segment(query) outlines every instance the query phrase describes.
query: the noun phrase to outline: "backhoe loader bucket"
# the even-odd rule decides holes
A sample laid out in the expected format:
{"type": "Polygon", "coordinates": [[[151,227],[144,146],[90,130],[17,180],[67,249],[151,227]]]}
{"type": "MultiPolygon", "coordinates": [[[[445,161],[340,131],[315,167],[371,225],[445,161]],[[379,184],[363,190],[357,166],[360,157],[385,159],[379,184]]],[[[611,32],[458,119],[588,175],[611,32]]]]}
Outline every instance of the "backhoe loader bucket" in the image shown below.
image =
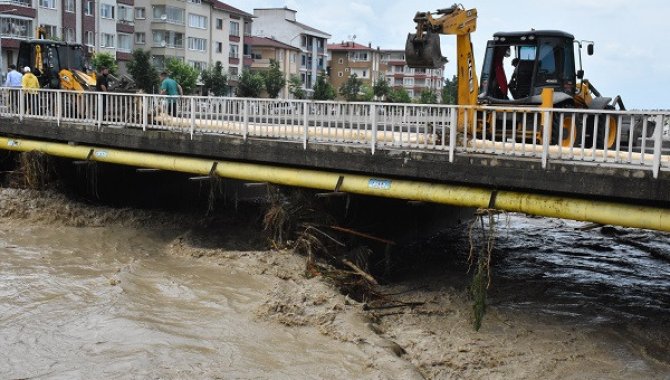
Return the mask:
{"type": "Polygon", "coordinates": [[[414,68],[424,68],[431,69],[440,68],[444,64],[445,60],[441,53],[439,34],[434,34],[430,32],[425,32],[422,38],[417,38],[416,34],[408,33],[405,50],[405,57],[408,66],[414,68]]]}

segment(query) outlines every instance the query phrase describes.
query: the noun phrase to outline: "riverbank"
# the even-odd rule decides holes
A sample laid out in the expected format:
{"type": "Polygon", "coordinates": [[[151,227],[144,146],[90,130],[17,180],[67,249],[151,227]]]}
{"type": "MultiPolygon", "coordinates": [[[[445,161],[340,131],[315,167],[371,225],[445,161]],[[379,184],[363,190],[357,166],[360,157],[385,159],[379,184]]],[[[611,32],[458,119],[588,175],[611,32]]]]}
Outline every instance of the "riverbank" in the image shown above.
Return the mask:
{"type": "MultiPolygon", "coordinates": [[[[457,251],[448,261],[441,257],[460,247],[462,238],[447,238],[431,246],[417,246],[399,255],[417,257],[402,277],[375,289],[384,302],[359,302],[344,294],[327,277],[306,275],[305,258],[287,250],[268,250],[257,217],[232,212],[214,217],[132,209],[116,209],[79,203],[56,193],[0,188],[0,254],[3,258],[0,345],[3,349],[0,371],[1,378],[104,376],[108,378],[149,377],[172,378],[364,378],[368,379],[457,378],[548,378],[667,379],[670,375],[669,332],[667,296],[656,297],[664,272],[652,273],[639,263],[622,264],[648,285],[647,294],[634,283],[620,286],[639,299],[643,297],[661,299],[652,312],[616,293],[616,280],[602,281],[592,294],[587,280],[579,297],[572,295],[572,304],[555,295],[578,284],[585,268],[567,264],[543,265],[539,251],[556,258],[551,239],[532,240],[521,248],[515,240],[499,239],[502,251],[517,269],[513,274],[494,267],[488,310],[481,331],[475,332],[471,325],[471,304],[466,291],[468,279],[457,251]],[[604,289],[631,308],[624,314],[617,308],[603,310],[614,300],[595,296],[604,289]],[[562,281],[554,281],[551,272],[564,273],[562,281]]],[[[550,230],[562,246],[574,248],[580,244],[572,225],[514,215],[509,236],[519,236],[530,224],[540,236],[550,230]]],[[[612,276],[628,281],[626,275],[612,276]]],[[[615,249],[610,256],[623,254],[615,249]]]]}

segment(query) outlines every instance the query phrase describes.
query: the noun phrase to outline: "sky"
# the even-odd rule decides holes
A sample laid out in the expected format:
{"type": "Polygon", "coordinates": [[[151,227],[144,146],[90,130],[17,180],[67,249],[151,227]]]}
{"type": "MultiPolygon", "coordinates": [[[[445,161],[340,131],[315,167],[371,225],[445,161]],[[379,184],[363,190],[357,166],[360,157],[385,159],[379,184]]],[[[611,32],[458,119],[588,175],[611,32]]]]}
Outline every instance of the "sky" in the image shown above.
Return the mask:
{"type": "MultiPolygon", "coordinates": [[[[583,55],[585,76],[605,96],[621,95],[627,109],[670,109],[670,15],[670,0],[560,0],[556,2],[533,0],[481,0],[462,3],[466,9],[474,8],[478,10],[477,30],[472,36],[478,74],[480,70],[486,42],[495,32],[537,29],[556,29],[572,33],[578,40],[591,40],[595,42],[595,54],[591,56],[583,55]]],[[[406,34],[414,29],[413,17],[417,11],[433,11],[451,6],[451,0],[400,1],[390,0],[341,0],[335,1],[313,0],[222,0],[228,4],[252,14],[254,8],[288,7],[297,11],[298,21],[328,33],[332,36],[328,43],[336,43],[356,37],[355,42],[385,49],[404,49],[406,34]]],[[[451,61],[447,64],[445,76],[450,77],[455,74],[456,36],[441,36],[442,54],[451,61]]]]}

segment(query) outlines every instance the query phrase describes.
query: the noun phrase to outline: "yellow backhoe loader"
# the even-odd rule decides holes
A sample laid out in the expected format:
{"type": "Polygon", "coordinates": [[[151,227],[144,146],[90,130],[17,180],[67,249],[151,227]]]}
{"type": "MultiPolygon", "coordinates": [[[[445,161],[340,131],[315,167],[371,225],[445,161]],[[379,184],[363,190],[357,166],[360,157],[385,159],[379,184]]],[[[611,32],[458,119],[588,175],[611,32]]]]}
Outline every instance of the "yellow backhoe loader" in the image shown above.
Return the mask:
{"type": "MultiPolygon", "coordinates": [[[[81,91],[94,90],[96,83],[96,75],[91,69],[87,58],[87,47],[81,45],[46,39],[46,32],[41,26],[37,31],[37,39],[25,40],[20,42],[17,67],[30,67],[32,71],[37,77],[42,88],[59,89],[81,91]]],[[[110,91],[123,91],[132,90],[134,86],[133,80],[124,76],[120,78],[110,76],[110,91]]]]}
{"type": "MultiPolygon", "coordinates": [[[[584,76],[584,72],[581,68],[581,52],[584,42],[575,40],[574,36],[563,31],[547,30],[533,30],[522,32],[503,32],[495,33],[492,40],[488,41],[481,74],[481,84],[478,80],[471,38],[477,26],[477,9],[464,9],[460,4],[432,12],[418,12],[414,18],[417,32],[409,34],[406,43],[406,59],[408,66],[418,68],[438,68],[443,66],[445,61],[440,50],[440,35],[457,35],[457,55],[458,105],[493,105],[497,106],[602,109],[625,109],[620,97],[603,97],[584,76]],[[542,94],[545,89],[553,89],[553,94],[543,98],[542,94]],[[576,71],[575,56],[577,46],[580,68],[576,71]]],[[[577,135],[581,135],[580,127],[585,126],[585,141],[588,146],[611,147],[615,142],[619,126],[615,117],[607,118],[586,115],[586,121],[573,122],[569,113],[561,119],[556,112],[553,118],[550,143],[566,147],[575,144],[577,135]],[[609,129],[605,124],[609,119],[609,129]]],[[[459,113],[459,129],[464,127],[464,110],[459,113]]],[[[588,55],[593,54],[593,43],[586,43],[588,55]]],[[[520,125],[511,125],[512,120],[505,120],[507,127],[521,129],[520,125]]],[[[541,130],[533,137],[542,140],[541,130]]],[[[496,120],[497,125],[502,125],[503,120],[496,120]]]]}

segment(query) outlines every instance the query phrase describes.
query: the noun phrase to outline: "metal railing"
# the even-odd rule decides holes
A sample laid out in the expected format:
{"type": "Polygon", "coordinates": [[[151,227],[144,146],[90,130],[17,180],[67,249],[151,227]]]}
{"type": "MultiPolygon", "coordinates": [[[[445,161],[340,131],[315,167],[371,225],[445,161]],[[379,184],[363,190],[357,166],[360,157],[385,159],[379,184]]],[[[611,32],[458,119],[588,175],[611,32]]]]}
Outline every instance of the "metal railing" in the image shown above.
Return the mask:
{"type": "Polygon", "coordinates": [[[368,148],[373,155],[377,149],[444,152],[453,163],[455,155],[467,153],[521,158],[539,161],[544,169],[551,162],[568,162],[616,168],[621,167],[651,171],[656,179],[660,171],[670,171],[670,140],[663,133],[670,123],[670,111],[635,111],[568,109],[545,109],[525,107],[465,107],[459,106],[294,100],[188,96],[180,97],[143,94],[76,92],[57,90],[25,90],[3,87],[0,99],[0,116],[7,118],[52,120],[58,125],[64,122],[94,125],[100,128],[109,125],[147,130],[167,130],[190,134],[219,134],[251,138],[265,138],[304,144],[336,144],[368,148]]]}

